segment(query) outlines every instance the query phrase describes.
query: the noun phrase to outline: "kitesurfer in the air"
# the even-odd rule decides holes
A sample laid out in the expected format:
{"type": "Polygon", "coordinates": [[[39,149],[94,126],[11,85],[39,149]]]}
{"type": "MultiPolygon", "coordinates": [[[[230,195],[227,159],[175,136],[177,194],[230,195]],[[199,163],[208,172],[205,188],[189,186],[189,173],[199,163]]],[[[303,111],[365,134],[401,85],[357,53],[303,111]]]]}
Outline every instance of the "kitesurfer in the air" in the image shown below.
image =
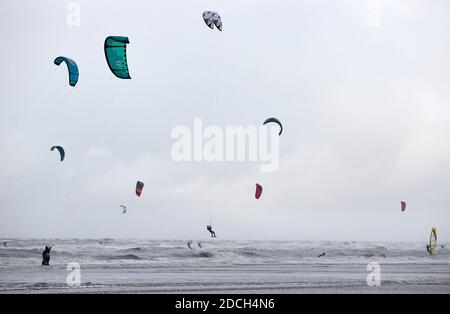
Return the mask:
{"type": "Polygon", "coordinates": [[[211,237],[214,237],[212,238],[216,237],[216,235],[214,231],[212,230],[212,226],[211,225],[207,225],[207,230],[211,233],[211,237]]]}
{"type": "Polygon", "coordinates": [[[43,257],[42,264],[42,265],[49,266],[50,257],[50,253],[52,246],[46,246],[42,254],[42,259],[43,257]]]}

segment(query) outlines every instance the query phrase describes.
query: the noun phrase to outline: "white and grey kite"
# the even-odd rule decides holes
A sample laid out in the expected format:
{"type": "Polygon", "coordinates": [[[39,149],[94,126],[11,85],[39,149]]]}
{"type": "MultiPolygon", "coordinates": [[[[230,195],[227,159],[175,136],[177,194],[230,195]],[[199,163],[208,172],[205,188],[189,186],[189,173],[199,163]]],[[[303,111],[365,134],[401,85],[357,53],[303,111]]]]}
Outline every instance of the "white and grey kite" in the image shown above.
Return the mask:
{"type": "Polygon", "coordinates": [[[222,23],[220,15],[216,12],[210,11],[206,11],[204,12],[203,13],[203,18],[205,22],[209,28],[214,29],[214,24],[221,32],[222,30],[222,23]]]}

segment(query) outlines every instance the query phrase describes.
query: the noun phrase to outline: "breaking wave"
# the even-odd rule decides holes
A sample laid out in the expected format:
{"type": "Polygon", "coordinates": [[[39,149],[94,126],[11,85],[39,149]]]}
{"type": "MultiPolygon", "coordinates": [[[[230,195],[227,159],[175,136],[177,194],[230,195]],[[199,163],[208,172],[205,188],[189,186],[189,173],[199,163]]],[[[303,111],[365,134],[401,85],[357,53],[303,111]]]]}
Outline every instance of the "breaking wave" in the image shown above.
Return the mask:
{"type": "Polygon", "coordinates": [[[87,265],[111,267],[115,265],[131,264],[152,266],[169,265],[191,265],[206,266],[217,263],[244,264],[329,263],[361,263],[375,261],[386,263],[395,263],[399,262],[418,263],[424,262],[449,263],[450,252],[447,247],[441,247],[437,255],[429,256],[422,244],[400,243],[315,242],[263,241],[238,241],[202,240],[202,247],[198,247],[196,242],[191,245],[192,249],[188,248],[187,241],[174,240],[170,241],[94,239],[82,240],[73,239],[69,240],[20,240],[10,239],[5,247],[0,247],[0,267],[11,265],[39,265],[43,248],[48,243],[54,243],[51,258],[51,264],[64,266],[67,262],[75,261],[87,265]]]}

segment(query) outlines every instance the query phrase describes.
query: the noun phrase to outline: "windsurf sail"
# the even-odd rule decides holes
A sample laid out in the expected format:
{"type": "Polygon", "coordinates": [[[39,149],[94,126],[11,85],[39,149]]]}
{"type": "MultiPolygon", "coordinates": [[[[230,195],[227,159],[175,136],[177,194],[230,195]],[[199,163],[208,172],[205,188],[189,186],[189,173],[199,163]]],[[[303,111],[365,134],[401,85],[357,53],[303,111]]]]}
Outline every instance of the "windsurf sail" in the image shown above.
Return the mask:
{"type": "Polygon", "coordinates": [[[437,228],[433,227],[431,230],[429,242],[429,252],[432,256],[433,255],[437,253],[437,228]]]}

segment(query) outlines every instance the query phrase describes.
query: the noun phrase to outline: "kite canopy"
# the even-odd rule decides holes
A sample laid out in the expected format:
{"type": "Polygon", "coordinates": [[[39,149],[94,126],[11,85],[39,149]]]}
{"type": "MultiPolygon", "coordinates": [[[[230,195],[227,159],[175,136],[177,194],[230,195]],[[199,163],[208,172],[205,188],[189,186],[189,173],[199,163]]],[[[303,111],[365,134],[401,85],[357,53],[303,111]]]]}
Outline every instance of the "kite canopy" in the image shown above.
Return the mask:
{"type": "Polygon", "coordinates": [[[221,32],[222,30],[222,23],[220,15],[216,12],[210,11],[204,11],[203,13],[203,17],[204,21],[209,28],[214,29],[214,24],[221,32]]]}
{"type": "Polygon", "coordinates": [[[403,213],[406,209],[406,202],[402,201],[401,202],[401,209],[403,213]]]}
{"type": "Polygon", "coordinates": [[[120,205],[120,206],[123,210],[123,214],[125,214],[127,211],[127,207],[124,205],[120,205]]]}
{"type": "Polygon", "coordinates": [[[106,38],[104,45],[105,56],[110,69],[116,77],[123,79],[131,79],[128,68],[126,53],[126,44],[129,44],[129,40],[128,37],[118,36],[110,36],[106,38]]]}
{"type": "Polygon", "coordinates": [[[60,155],[60,157],[61,163],[63,161],[65,157],[65,153],[64,149],[60,146],[53,146],[52,148],[51,146],[51,150],[52,152],[55,148],[59,151],[60,155]]]}
{"type": "Polygon", "coordinates": [[[65,62],[67,66],[69,74],[69,85],[74,87],[77,84],[79,76],[78,66],[77,66],[76,62],[69,58],[61,56],[59,56],[54,60],[54,64],[58,65],[58,66],[63,62],[65,62]]]}
{"type": "Polygon", "coordinates": [[[258,199],[259,199],[262,193],[263,189],[261,185],[257,183],[256,182],[255,198],[258,199]]]}
{"type": "Polygon", "coordinates": [[[140,181],[137,181],[136,186],[136,194],[139,198],[141,194],[144,186],[144,183],[140,181]]]}
{"type": "Polygon", "coordinates": [[[280,130],[279,135],[281,135],[283,130],[283,127],[281,123],[277,118],[272,117],[267,119],[266,119],[263,124],[264,125],[271,122],[278,124],[280,126],[280,130]]]}

